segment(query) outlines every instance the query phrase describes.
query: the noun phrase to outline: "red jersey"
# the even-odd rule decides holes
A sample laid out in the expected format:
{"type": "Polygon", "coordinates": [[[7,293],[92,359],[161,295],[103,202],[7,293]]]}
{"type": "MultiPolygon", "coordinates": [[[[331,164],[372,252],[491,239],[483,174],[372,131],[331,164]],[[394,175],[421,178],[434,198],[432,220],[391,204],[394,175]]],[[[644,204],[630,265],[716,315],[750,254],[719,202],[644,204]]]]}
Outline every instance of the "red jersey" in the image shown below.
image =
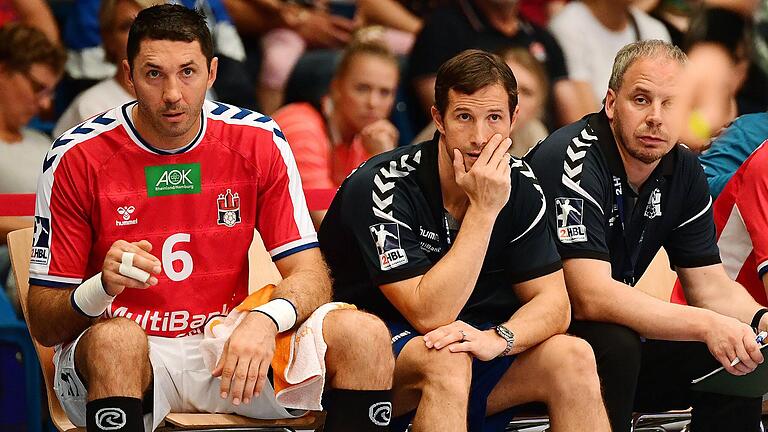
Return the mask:
{"type": "MultiPolygon", "coordinates": [[[[768,301],[762,279],[763,275],[768,271],[768,147],[764,141],[752,154],[735,173],[715,202],[713,208],[721,259],[727,274],[746,288],[756,301],[764,306],[768,306],[768,301]]],[[[685,297],[678,279],[672,294],[672,302],[685,303],[685,297]]]]}
{"type": "Polygon", "coordinates": [[[200,132],[188,145],[172,153],[154,148],[140,137],[131,120],[134,101],[99,115],[68,131],[55,141],[45,160],[38,187],[30,277],[30,284],[57,287],[72,287],[100,271],[107,251],[114,242],[121,239],[131,242],[145,239],[153,244],[152,254],[161,259],[163,269],[158,284],[145,290],[125,289],[106,312],[105,316],[125,316],[138,322],[149,335],[172,337],[199,332],[208,316],[226,313],[248,295],[248,250],[256,228],[273,260],[319,245],[308,213],[296,164],[283,134],[271,118],[245,109],[210,101],[204,103],[200,132]]]}

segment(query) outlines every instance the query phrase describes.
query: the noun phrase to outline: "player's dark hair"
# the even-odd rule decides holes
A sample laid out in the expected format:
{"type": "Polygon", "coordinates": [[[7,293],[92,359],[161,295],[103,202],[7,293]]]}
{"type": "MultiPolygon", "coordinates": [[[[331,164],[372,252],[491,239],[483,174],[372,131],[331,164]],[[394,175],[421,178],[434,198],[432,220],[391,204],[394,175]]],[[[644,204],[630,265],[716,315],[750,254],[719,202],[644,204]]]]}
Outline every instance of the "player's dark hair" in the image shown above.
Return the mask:
{"type": "Polygon", "coordinates": [[[464,94],[471,94],[490,85],[499,84],[505,89],[508,96],[508,102],[511,116],[513,114],[518,102],[517,82],[509,66],[497,55],[481,50],[472,49],[464,51],[442,64],[437,73],[435,88],[435,105],[440,114],[444,116],[448,105],[448,94],[451,89],[464,94]]]}
{"type": "Polygon", "coordinates": [[[150,7],[139,12],[130,29],[127,45],[127,55],[129,64],[133,69],[133,62],[139,51],[141,42],[145,40],[165,40],[187,42],[198,41],[202,52],[205,56],[209,68],[213,57],[213,42],[204,14],[180,5],[163,4],[150,7]]]}
{"type": "Polygon", "coordinates": [[[10,23],[0,27],[0,64],[7,68],[16,72],[27,73],[33,64],[42,64],[48,66],[57,75],[62,73],[66,59],[66,52],[62,47],[48,39],[45,34],[36,28],[25,24],[10,23]]]}

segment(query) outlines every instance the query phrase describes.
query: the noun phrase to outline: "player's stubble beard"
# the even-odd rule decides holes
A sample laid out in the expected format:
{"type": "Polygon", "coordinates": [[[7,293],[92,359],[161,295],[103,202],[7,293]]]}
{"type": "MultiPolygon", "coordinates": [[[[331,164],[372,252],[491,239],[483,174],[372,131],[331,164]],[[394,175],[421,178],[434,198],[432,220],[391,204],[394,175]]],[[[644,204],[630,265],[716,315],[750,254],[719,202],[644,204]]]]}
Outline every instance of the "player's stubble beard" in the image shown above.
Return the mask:
{"type": "MultiPolygon", "coordinates": [[[[646,149],[640,146],[631,145],[627,145],[628,142],[634,144],[633,136],[626,137],[619,110],[614,110],[614,116],[613,120],[616,140],[617,140],[617,145],[621,146],[627,154],[633,158],[647,165],[652,164],[660,159],[666,154],[668,150],[652,151],[646,149]]],[[[657,135],[667,135],[660,132],[654,134],[657,135]]]]}
{"type": "Polygon", "coordinates": [[[199,118],[204,99],[195,107],[189,105],[179,104],[166,104],[161,108],[155,111],[148,105],[139,99],[138,102],[138,110],[140,114],[145,121],[149,121],[151,127],[159,136],[171,138],[179,137],[185,135],[196,123],[199,118]],[[164,121],[162,115],[168,112],[184,112],[187,116],[187,120],[179,124],[170,124],[164,121]]]}

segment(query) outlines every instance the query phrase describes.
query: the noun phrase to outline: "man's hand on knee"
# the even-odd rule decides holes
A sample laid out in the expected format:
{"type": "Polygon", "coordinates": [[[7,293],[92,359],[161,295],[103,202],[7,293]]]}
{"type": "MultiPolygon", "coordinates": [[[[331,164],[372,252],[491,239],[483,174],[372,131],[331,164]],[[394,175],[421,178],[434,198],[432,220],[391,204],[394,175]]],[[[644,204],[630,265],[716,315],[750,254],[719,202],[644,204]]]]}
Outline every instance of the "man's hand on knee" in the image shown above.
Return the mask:
{"type": "Polygon", "coordinates": [[[440,350],[446,347],[452,352],[465,352],[483,361],[487,361],[495,358],[506,349],[506,341],[500,337],[492,330],[481,331],[462,321],[458,320],[450,324],[438,328],[424,335],[424,340],[427,348],[440,350]]]}
{"type": "Polygon", "coordinates": [[[102,283],[106,292],[112,296],[117,296],[126,288],[145,289],[158,283],[158,279],[154,275],[161,273],[161,263],[159,259],[151,254],[152,244],[145,240],[130,243],[123,240],[118,240],[111,247],[105,257],[102,269],[102,283]]]}
{"type": "Polygon", "coordinates": [[[225,344],[222,354],[212,374],[216,377],[221,377],[220,389],[222,398],[232,397],[233,405],[239,405],[241,401],[247,404],[253,396],[258,397],[262,390],[267,378],[267,374],[275,351],[275,340],[278,330],[274,322],[267,315],[260,313],[250,313],[235,329],[225,344]]]}

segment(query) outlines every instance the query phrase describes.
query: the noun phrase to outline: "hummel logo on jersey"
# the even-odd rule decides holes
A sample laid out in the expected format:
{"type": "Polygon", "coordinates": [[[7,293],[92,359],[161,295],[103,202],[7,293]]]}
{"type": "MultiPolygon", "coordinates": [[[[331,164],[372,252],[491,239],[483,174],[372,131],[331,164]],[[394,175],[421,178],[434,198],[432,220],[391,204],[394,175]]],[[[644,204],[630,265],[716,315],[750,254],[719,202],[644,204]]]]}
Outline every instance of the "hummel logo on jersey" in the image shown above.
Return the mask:
{"type": "Polygon", "coordinates": [[[148,197],[184,194],[199,194],[201,189],[200,163],[192,163],[190,164],[180,164],[145,167],[145,173],[148,197]]]}
{"type": "Polygon", "coordinates": [[[566,198],[560,197],[555,200],[556,209],[557,231],[559,240],[563,243],[568,243],[583,242],[587,240],[585,227],[582,223],[583,217],[583,199],[577,198],[566,198]]]}
{"type": "Polygon", "coordinates": [[[217,199],[218,213],[217,225],[224,225],[231,228],[236,224],[241,222],[240,209],[240,200],[239,195],[236,191],[233,195],[231,189],[227,189],[225,194],[219,194],[217,199]]]}
{"type": "Polygon", "coordinates": [[[399,237],[399,227],[397,223],[378,223],[380,224],[371,225],[369,229],[374,240],[379,256],[381,269],[384,271],[394,268],[409,262],[404,250],[401,247],[399,237]]]}
{"type": "Polygon", "coordinates": [[[116,226],[121,226],[134,225],[138,223],[138,219],[131,219],[132,215],[135,211],[135,206],[121,206],[123,207],[118,207],[116,211],[120,215],[122,220],[115,220],[116,226]]]}
{"type": "Polygon", "coordinates": [[[648,201],[646,209],[644,214],[646,218],[651,219],[662,215],[661,208],[661,192],[659,188],[655,188],[651,194],[648,201]]]}
{"type": "Polygon", "coordinates": [[[48,265],[50,257],[49,251],[50,245],[50,222],[48,218],[35,216],[34,233],[34,238],[30,262],[37,265],[48,265]]]}

